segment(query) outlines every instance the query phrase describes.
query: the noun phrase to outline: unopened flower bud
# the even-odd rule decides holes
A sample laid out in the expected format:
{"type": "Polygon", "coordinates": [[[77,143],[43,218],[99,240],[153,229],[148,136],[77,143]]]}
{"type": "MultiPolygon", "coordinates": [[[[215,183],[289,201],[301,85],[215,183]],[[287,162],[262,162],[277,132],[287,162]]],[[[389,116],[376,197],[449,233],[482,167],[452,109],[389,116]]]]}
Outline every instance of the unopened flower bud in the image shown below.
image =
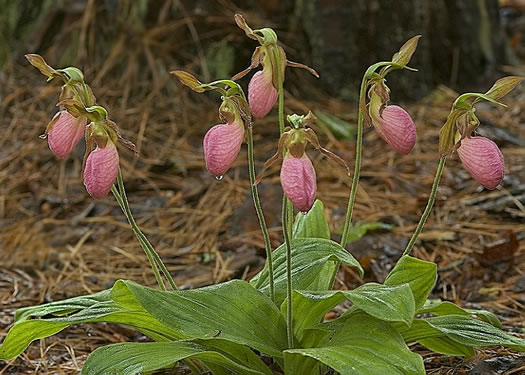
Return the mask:
{"type": "Polygon", "coordinates": [[[461,144],[457,151],[459,156],[465,167],[474,179],[486,188],[491,190],[497,187],[503,179],[504,175],[504,161],[502,153],[496,144],[491,140],[485,137],[475,136],[477,137],[466,138],[461,141],[461,144]]]}
{"type": "Polygon", "coordinates": [[[87,121],[86,117],[79,117],[75,118],[71,114],[64,110],[60,110],[53,118],[54,124],[48,134],[48,144],[53,153],[60,159],[66,158],[73,150],[77,143],[80,141],[84,134],[87,121]]]}
{"type": "Polygon", "coordinates": [[[84,184],[89,194],[95,199],[103,199],[109,192],[116,179],[119,165],[119,156],[115,145],[109,140],[104,148],[97,147],[91,152],[87,158],[83,176],[84,184]]]}
{"type": "Polygon", "coordinates": [[[287,153],[283,161],[280,177],[282,187],[285,194],[290,200],[296,208],[303,212],[308,212],[314,203],[316,192],[316,174],[313,166],[310,160],[306,154],[299,158],[294,157],[289,153],[287,153]]]}
{"type": "Polygon", "coordinates": [[[416,140],[416,132],[415,125],[409,114],[401,107],[394,105],[389,105],[384,108],[380,116],[373,117],[373,124],[380,136],[395,150],[403,155],[407,155],[412,149],[416,140]]]}
{"type": "Polygon", "coordinates": [[[236,158],[240,150],[244,137],[244,126],[236,122],[225,124],[220,124],[213,127],[206,133],[203,142],[204,153],[207,168],[210,173],[219,178],[227,172],[236,158]]]}
{"type": "Polygon", "coordinates": [[[248,99],[251,113],[256,119],[260,119],[264,117],[269,113],[276,102],[278,97],[278,90],[273,86],[271,70],[270,68],[264,68],[263,70],[255,73],[251,79],[248,86],[248,99]]]}

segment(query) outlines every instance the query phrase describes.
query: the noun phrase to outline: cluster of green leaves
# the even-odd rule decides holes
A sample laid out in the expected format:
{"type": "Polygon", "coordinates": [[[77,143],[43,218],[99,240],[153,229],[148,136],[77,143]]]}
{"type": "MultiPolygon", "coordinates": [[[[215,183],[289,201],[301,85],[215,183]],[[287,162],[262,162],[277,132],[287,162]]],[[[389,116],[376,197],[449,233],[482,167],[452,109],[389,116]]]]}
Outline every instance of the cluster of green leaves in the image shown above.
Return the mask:
{"type": "Polygon", "coordinates": [[[332,241],[321,202],[317,201],[309,214],[299,214],[294,225],[292,247],[294,326],[294,348],[288,348],[286,332],[285,253],[283,246],[275,250],[274,264],[276,299],[275,303],[269,298],[268,271],[266,267],[249,282],[237,280],[193,290],[175,291],[161,291],[139,285],[130,281],[119,281],[109,290],[90,295],[18,310],[15,316],[15,322],[0,348],[0,359],[9,360],[19,355],[32,341],[52,335],[73,324],[106,322],[123,324],[135,328],[154,341],[143,343],[118,343],[99,348],[90,355],[83,368],[83,374],[137,374],[174,366],[182,360],[196,372],[207,370],[215,374],[272,374],[269,363],[281,368],[284,374],[317,374],[327,372],[330,368],[341,374],[424,374],[423,359],[411,351],[406,344],[417,342],[439,353],[461,356],[473,356],[475,347],[502,345],[525,352],[525,340],[503,332],[500,321],[490,312],[463,309],[449,302],[426,300],[436,280],[436,264],[404,256],[392,270],[383,284],[367,283],[353,290],[342,291],[330,290],[336,263],[340,262],[363,272],[359,264],[344,248],[332,241]],[[340,317],[332,321],[324,321],[325,314],[347,299],[353,306],[340,317]]]}

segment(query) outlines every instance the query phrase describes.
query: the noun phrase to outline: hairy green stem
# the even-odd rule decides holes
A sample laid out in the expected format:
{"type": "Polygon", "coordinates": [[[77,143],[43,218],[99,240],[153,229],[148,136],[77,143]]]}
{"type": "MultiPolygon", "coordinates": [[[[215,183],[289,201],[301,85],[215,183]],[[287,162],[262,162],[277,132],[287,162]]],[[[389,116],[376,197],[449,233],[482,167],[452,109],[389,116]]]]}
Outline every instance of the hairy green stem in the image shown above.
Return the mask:
{"type": "Polygon", "coordinates": [[[277,48],[274,48],[274,55],[277,62],[276,66],[278,66],[277,72],[278,88],[278,112],[279,124],[280,134],[281,136],[284,132],[284,94],[283,82],[280,60],[280,56],[278,52],[277,48]]]}
{"type": "Polygon", "coordinates": [[[293,332],[293,314],[292,291],[292,265],[291,261],[292,257],[291,246],[287,221],[288,211],[287,207],[289,203],[288,199],[284,195],[283,199],[282,214],[283,218],[282,225],[283,233],[286,249],[286,260],[287,282],[287,328],[288,348],[293,348],[294,335],[293,332]]]}
{"type": "MultiPolygon", "coordinates": [[[[292,292],[292,259],[291,246],[289,234],[288,211],[287,207],[290,203],[286,195],[283,195],[282,214],[282,219],[283,235],[286,248],[287,287],[287,296],[288,300],[287,307],[287,328],[288,344],[289,348],[293,348],[293,315],[292,292]]],[[[279,103],[279,123],[280,135],[284,134],[284,97],[283,78],[281,68],[280,55],[276,46],[274,49],[274,57],[276,62],[277,72],[278,93],[279,103]]]]}
{"type": "MultiPolygon", "coordinates": [[[[352,183],[350,190],[349,196],[346,216],[340,244],[344,247],[347,243],[352,217],[360,174],[362,150],[363,126],[364,119],[362,111],[362,104],[365,100],[367,81],[370,69],[364,74],[361,85],[358,108],[358,120],[356,144],[356,153],[354,171],[352,183]]],[[[336,266],[333,272],[330,284],[329,284],[332,289],[341,263],[336,260],[336,266]]]]}
{"type": "Polygon", "coordinates": [[[288,220],[287,218],[288,224],[288,230],[291,236],[292,234],[293,236],[293,224],[294,212],[294,208],[290,201],[288,204],[288,220]]]}
{"type": "MultiPolygon", "coordinates": [[[[161,289],[165,291],[166,287],[162,278],[159,272],[158,267],[150,252],[147,248],[147,246],[143,243],[141,239],[133,229],[133,226],[132,229],[138,240],[141,246],[144,250],[150,264],[154,273],[156,280],[161,289]]],[[[115,185],[112,185],[112,192],[116,200],[129,222],[130,222],[126,210],[125,205],[122,198],[115,185]]]]}
{"type": "Polygon", "coordinates": [[[445,164],[446,160],[446,156],[442,156],[439,163],[434,180],[429,198],[425,209],[415,230],[404,252],[403,251],[403,256],[409,255],[414,246],[415,243],[424,226],[427,219],[433,207],[435,200],[438,187],[440,180],[445,164]]]}
{"type": "MultiPolygon", "coordinates": [[[[120,193],[122,203],[121,207],[133,231],[147,255],[149,260],[151,256],[160,269],[173,290],[177,290],[178,289],[172,277],[159,255],[146,237],[139,228],[132,214],[127,197],[120,169],[118,170],[117,181],[120,193]]],[[[152,263],[152,267],[155,273],[155,268],[152,263]]],[[[112,187],[113,194],[115,194],[112,187]]]]}
{"type": "Polygon", "coordinates": [[[253,145],[253,127],[251,121],[248,125],[248,157],[249,173],[252,196],[263,236],[266,251],[269,274],[270,298],[275,302],[274,278],[273,269],[272,251],[270,239],[264,215],[260,201],[257,188],[255,171],[253,145]]]}
{"type": "Polygon", "coordinates": [[[365,73],[361,84],[359,100],[358,123],[357,129],[356,150],[354,173],[351,187],[349,197],[346,217],[341,240],[341,246],[345,246],[347,242],[352,218],[353,210],[355,202],[359,180],[360,174],[362,149],[363,129],[363,120],[364,120],[362,111],[363,109],[361,104],[364,102],[366,93],[367,79],[367,73],[365,73]]]}

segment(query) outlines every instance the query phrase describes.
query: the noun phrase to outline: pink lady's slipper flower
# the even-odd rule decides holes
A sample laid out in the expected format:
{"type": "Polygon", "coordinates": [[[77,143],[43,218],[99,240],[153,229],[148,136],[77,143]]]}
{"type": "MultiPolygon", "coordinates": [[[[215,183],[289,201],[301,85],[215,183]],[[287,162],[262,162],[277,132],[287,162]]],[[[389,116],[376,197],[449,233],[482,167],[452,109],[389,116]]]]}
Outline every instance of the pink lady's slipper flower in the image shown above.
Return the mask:
{"type": "Polygon", "coordinates": [[[203,144],[206,166],[209,172],[218,178],[222,177],[229,169],[239,153],[244,137],[244,125],[235,122],[224,124],[220,124],[213,127],[207,132],[203,140],[203,144]]]}
{"type": "Polygon", "coordinates": [[[250,66],[232,77],[234,81],[241,78],[262,64],[263,70],[255,73],[251,79],[248,86],[248,100],[250,109],[254,118],[259,119],[264,117],[269,113],[276,102],[278,97],[278,69],[281,69],[280,79],[284,80],[286,66],[306,69],[317,78],[319,78],[318,73],[313,69],[303,64],[289,61],[287,60],[285,51],[278,43],[276,34],[272,29],[268,28],[252,30],[248,25],[242,15],[236,13],[235,18],[236,23],[246,34],[250,39],[257,40],[261,46],[256,48],[252,56],[250,66]]]}
{"type": "Polygon", "coordinates": [[[106,146],[103,149],[98,146],[88,155],[86,162],[83,175],[84,184],[89,194],[95,199],[103,199],[109,192],[116,179],[119,165],[119,155],[115,145],[108,139],[106,146]]]}
{"type": "Polygon", "coordinates": [[[278,97],[278,90],[273,86],[272,79],[272,72],[270,68],[266,67],[261,71],[256,72],[251,79],[248,86],[248,100],[251,113],[256,119],[260,119],[264,117],[269,113],[276,102],[278,97]]]}
{"type": "Polygon", "coordinates": [[[415,144],[416,140],[416,130],[415,125],[409,114],[401,107],[394,105],[390,105],[385,107],[380,115],[376,116],[372,116],[372,122],[378,134],[395,150],[403,155],[407,155],[411,151],[415,144]]]}
{"type": "Polygon", "coordinates": [[[301,157],[297,158],[293,156],[288,152],[284,158],[282,165],[280,176],[281,184],[284,192],[296,208],[303,212],[308,212],[314,203],[316,192],[316,174],[313,165],[305,152],[301,157]]]}
{"type": "Polygon", "coordinates": [[[504,161],[502,153],[496,144],[491,140],[484,137],[477,136],[473,137],[468,137],[462,140],[460,146],[457,150],[459,156],[465,167],[474,179],[486,188],[491,190],[496,188],[502,182],[504,175],[504,161]]]}
{"type": "Polygon", "coordinates": [[[49,147],[56,156],[61,159],[66,158],[73,150],[77,144],[82,138],[84,134],[87,122],[85,117],[74,118],[71,114],[64,110],[61,110],[53,117],[52,122],[54,122],[48,134],[47,133],[49,147]]]}
{"type": "Polygon", "coordinates": [[[256,181],[259,183],[266,170],[280,160],[285,152],[281,168],[280,177],[282,188],[284,193],[297,209],[304,213],[308,212],[311,208],[314,202],[317,188],[316,181],[316,174],[313,166],[305,151],[307,144],[311,145],[323,154],[340,164],[349,172],[348,166],[340,157],[321,146],[317,137],[313,129],[306,127],[315,122],[316,118],[310,111],[308,114],[299,116],[295,114],[288,116],[291,127],[285,128],[286,131],[281,135],[277,152],[266,162],[256,181]]]}

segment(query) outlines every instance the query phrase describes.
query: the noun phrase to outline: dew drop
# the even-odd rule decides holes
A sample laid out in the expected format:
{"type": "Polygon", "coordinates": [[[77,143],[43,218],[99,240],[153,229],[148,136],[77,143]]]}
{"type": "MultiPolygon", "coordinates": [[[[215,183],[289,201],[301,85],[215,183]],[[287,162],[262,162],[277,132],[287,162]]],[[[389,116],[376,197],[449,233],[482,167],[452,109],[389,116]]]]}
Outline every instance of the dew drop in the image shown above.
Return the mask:
{"type": "Polygon", "coordinates": [[[215,177],[217,181],[221,181],[223,179],[223,175],[219,175],[221,176],[217,176],[215,177]]]}
{"type": "Polygon", "coordinates": [[[38,137],[41,139],[47,139],[48,134],[47,136],[47,134],[43,134],[38,137]]]}

